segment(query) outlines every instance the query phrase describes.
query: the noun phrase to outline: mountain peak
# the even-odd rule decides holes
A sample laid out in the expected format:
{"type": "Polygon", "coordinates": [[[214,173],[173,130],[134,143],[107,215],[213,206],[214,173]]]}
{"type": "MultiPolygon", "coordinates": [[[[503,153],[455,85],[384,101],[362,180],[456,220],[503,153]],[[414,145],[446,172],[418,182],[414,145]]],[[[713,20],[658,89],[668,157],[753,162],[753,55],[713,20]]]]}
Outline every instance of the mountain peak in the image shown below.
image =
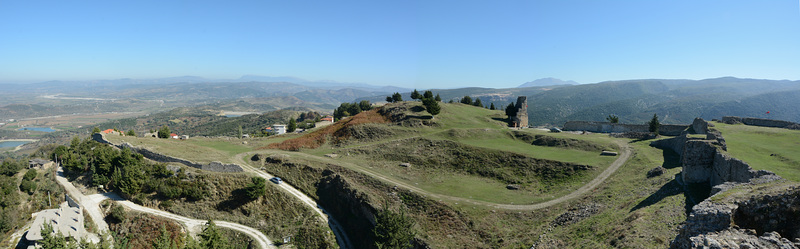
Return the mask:
{"type": "Polygon", "coordinates": [[[517,88],[530,87],[546,86],[559,85],[576,85],[580,83],[574,81],[568,80],[570,81],[565,81],[560,79],[549,77],[545,78],[543,78],[528,82],[524,83],[517,88]]]}

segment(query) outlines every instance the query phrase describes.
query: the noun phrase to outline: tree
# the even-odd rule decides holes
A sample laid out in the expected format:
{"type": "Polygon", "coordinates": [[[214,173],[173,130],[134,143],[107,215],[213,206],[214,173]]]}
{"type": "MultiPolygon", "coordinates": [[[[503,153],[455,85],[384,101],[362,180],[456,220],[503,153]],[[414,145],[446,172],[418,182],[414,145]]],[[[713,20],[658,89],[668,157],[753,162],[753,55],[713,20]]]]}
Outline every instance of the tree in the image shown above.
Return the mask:
{"type": "Polygon", "coordinates": [[[251,183],[246,186],[245,191],[248,198],[252,200],[256,199],[261,196],[265,195],[266,191],[266,181],[264,178],[258,177],[252,177],[251,179],[251,183]]]}
{"type": "Polygon", "coordinates": [[[423,94],[423,99],[428,98],[433,99],[434,97],[432,91],[428,90],[426,90],[423,94]]]}
{"type": "Polygon", "coordinates": [[[160,138],[169,138],[170,134],[171,134],[170,129],[167,125],[164,125],[160,130],[159,128],[158,132],[157,136],[160,138]]]}
{"type": "Polygon", "coordinates": [[[615,115],[612,114],[610,115],[605,119],[611,123],[618,123],[619,121],[619,117],[615,115]]]}
{"type": "Polygon", "coordinates": [[[410,248],[411,242],[415,235],[413,228],[415,222],[412,218],[408,217],[402,209],[399,214],[388,209],[388,203],[385,203],[383,209],[375,215],[376,224],[373,229],[373,233],[375,237],[375,245],[379,248],[410,248]]]}
{"type": "Polygon", "coordinates": [[[414,90],[411,94],[410,97],[415,100],[420,99],[423,97],[415,88],[414,90]]]}
{"type": "Polygon", "coordinates": [[[287,132],[293,132],[297,129],[297,125],[295,120],[294,118],[290,118],[289,120],[288,129],[287,127],[287,132]]]}
{"type": "Polygon", "coordinates": [[[473,104],[475,106],[480,107],[484,107],[481,100],[479,99],[481,98],[476,98],[473,104]]]}
{"type": "Polygon", "coordinates": [[[238,138],[242,138],[243,136],[243,130],[241,125],[239,125],[238,128],[238,138]]]}
{"type": "Polygon", "coordinates": [[[198,235],[201,239],[200,243],[204,248],[211,249],[225,249],[229,248],[228,243],[229,245],[227,238],[223,236],[215,224],[213,220],[209,220],[206,227],[203,229],[202,233],[198,235]]]}
{"type": "Polygon", "coordinates": [[[496,110],[496,108],[493,102],[492,102],[490,106],[490,110],[496,110]]]}
{"type": "Polygon", "coordinates": [[[461,103],[469,105],[472,105],[473,102],[470,96],[465,96],[461,99],[461,103]]]}
{"type": "Polygon", "coordinates": [[[153,248],[178,249],[177,248],[177,246],[175,242],[171,237],[169,232],[164,225],[160,225],[160,236],[153,241],[153,248]]]}
{"type": "Polygon", "coordinates": [[[366,100],[363,100],[358,103],[359,110],[360,109],[362,111],[367,111],[372,109],[372,107],[370,101],[366,100]]]}
{"type": "Polygon", "coordinates": [[[649,127],[649,131],[654,133],[654,134],[658,135],[659,133],[660,122],[659,122],[657,114],[654,114],[653,118],[648,122],[649,127]]]}
{"type": "Polygon", "coordinates": [[[99,133],[102,131],[98,128],[100,127],[94,127],[92,130],[92,134],[99,133]]]}
{"type": "Polygon", "coordinates": [[[519,110],[515,107],[514,103],[511,103],[506,107],[505,112],[509,119],[516,116],[518,111],[519,110]]]}
{"type": "Polygon", "coordinates": [[[128,136],[136,136],[136,134],[134,130],[133,129],[129,130],[126,134],[128,136]]]}
{"type": "Polygon", "coordinates": [[[402,99],[402,95],[398,92],[397,92],[392,95],[393,102],[399,102],[403,101],[402,99]]]}
{"type": "Polygon", "coordinates": [[[431,98],[423,98],[422,102],[428,112],[433,116],[437,115],[440,113],[441,109],[438,103],[440,103],[439,102],[431,98]]]}
{"type": "Polygon", "coordinates": [[[391,103],[393,102],[393,98],[391,96],[387,96],[385,100],[387,103],[391,103]]]}
{"type": "Polygon", "coordinates": [[[442,99],[438,93],[437,94],[434,99],[437,101],[441,102],[442,100],[442,99]]]}

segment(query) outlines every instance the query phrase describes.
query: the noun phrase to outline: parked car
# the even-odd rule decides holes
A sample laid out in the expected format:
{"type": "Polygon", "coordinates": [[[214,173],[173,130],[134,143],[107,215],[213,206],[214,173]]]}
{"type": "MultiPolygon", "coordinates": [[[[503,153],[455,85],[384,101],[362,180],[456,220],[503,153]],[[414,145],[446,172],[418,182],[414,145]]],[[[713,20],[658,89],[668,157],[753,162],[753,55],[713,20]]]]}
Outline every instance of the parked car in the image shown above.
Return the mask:
{"type": "Polygon", "coordinates": [[[269,180],[276,184],[280,184],[282,181],[282,179],[278,177],[274,177],[269,180]]]}
{"type": "Polygon", "coordinates": [[[550,132],[556,132],[554,133],[562,132],[562,130],[556,127],[552,127],[551,129],[550,127],[550,132]]]}

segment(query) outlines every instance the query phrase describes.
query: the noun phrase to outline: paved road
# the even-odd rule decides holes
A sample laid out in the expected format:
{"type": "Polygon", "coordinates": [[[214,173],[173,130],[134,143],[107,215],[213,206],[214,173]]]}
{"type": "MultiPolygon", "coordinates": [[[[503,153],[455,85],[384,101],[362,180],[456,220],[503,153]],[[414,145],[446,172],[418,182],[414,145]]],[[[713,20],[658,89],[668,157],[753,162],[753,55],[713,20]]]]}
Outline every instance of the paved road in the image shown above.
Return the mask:
{"type": "Polygon", "coordinates": [[[103,213],[99,207],[99,202],[94,199],[87,197],[76,188],[64,176],[63,167],[58,166],[56,178],[57,182],[64,187],[68,194],[74,198],[74,200],[78,202],[90,216],[98,231],[101,234],[108,231],[108,224],[105,222],[103,213]]]}
{"type": "Polygon", "coordinates": [[[246,153],[244,154],[263,153],[285,154],[320,162],[338,165],[363,173],[369,176],[425,195],[435,199],[444,199],[456,202],[476,204],[500,209],[517,210],[535,210],[545,208],[580,196],[595,188],[627,162],[631,155],[631,149],[629,145],[623,142],[615,142],[620,146],[621,152],[619,156],[610,166],[594,179],[577,190],[568,194],[546,202],[534,204],[501,204],[464,198],[445,195],[430,192],[425,190],[399,181],[385,177],[383,175],[358,165],[346,162],[336,160],[332,158],[311,155],[299,152],[295,152],[278,150],[266,150],[255,152],[246,153]]]}
{"type": "MultiPolygon", "coordinates": [[[[160,210],[144,207],[123,199],[114,193],[97,194],[86,196],[82,193],[71,183],[63,176],[63,169],[59,167],[56,179],[59,184],[63,186],[68,193],[82,206],[90,216],[100,232],[108,231],[108,226],[103,217],[102,212],[99,207],[99,203],[106,199],[114,200],[118,203],[131,209],[175,220],[184,224],[191,233],[197,233],[207,221],[194,219],[174,214],[160,210]]],[[[233,229],[252,237],[261,248],[276,248],[268,238],[262,233],[259,230],[239,224],[215,220],[217,226],[233,229]]]]}
{"type": "MultiPolygon", "coordinates": [[[[124,206],[132,210],[146,213],[174,220],[184,224],[191,233],[197,233],[201,231],[203,225],[206,225],[207,221],[195,219],[175,214],[160,210],[142,206],[123,199],[113,193],[106,193],[102,194],[97,194],[90,196],[93,199],[111,199],[124,206]]],[[[260,231],[254,228],[235,223],[218,220],[214,220],[214,222],[217,226],[232,229],[243,233],[254,239],[260,248],[276,248],[268,238],[260,231]]]]}
{"type": "MultiPolygon", "coordinates": [[[[295,197],[316,212],[323,222],[327,222],[337,239],[339,246],[344,249],[352,248],[349,239],[343,229],[336,220],[326,214],[326,213],[313,199],[289,184],[285,182],[277,185],[278,188],[283,190],[295,197]]],[[[250,155],[255,154],[255,152],[246,152],[234,156],[233,161],[240,166],[246,171],[254,173],[258,176],[268,180],[274,177],[273,175],[253,167],[246,162],[243,158],[250,155]]]]}

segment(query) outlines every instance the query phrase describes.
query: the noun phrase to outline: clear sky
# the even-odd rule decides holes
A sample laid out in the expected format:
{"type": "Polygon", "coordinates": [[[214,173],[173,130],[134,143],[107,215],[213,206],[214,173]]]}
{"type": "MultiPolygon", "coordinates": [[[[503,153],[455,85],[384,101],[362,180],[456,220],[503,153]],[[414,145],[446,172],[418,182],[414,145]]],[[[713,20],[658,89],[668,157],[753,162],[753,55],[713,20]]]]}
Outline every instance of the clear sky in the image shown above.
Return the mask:
{"type": "Polygon", "coordinates": [[[191,76],[231,79],[244,75],[291,76],[312,80],[328,80],[419,88],[494,87],[513,87],[539,78],[552,77],[586,83],[623,79],[668,78],[700,79],[727,76],[751,78],[800,80],[800,4],[799,0],[741,1],[735,0],[713,1],[440,1],[423,0],[353,1],[70,1],[0,1],[0,83],[17,83],[53,80],[78,80],[191,76]]]}

